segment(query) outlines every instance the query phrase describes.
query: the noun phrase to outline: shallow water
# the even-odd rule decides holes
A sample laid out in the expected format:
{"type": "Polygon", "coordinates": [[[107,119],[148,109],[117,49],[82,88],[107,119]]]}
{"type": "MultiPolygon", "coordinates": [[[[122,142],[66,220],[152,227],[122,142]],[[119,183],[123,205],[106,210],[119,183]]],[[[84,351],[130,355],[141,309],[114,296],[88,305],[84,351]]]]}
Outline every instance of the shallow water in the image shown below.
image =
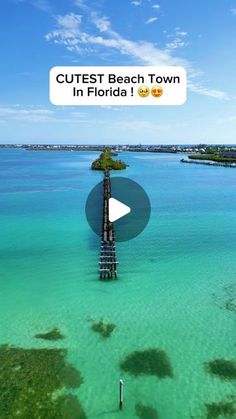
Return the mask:
{"type": "Polygon", "coordinates": [[[68,359],[81,371],[85,382],[76,392],[89,418],[135,418],[135,404],[149,405],[157,409],[160,419],[198,419],[206,417],[205,403],[224,400],[236,390],[233,382],[223,381],[206,373],[203,363],[218,358],[232,359],[235,355],[236,336],[235,312],[223,308],[227,297],[224,288],[236,282],[236,170],[227,168],[180,164],[181,155],[142,153],[124,153],[120,156],[130,167],[122,174],[140,183],[149,195],[152,206],[151,219],[144,232],[134,240],[116,244],[120,263],[118,280],[107,283],[98,280],[99,238],[89,229],[84,212],[86,198],[92,187],[102,179],[102,174],[89,170],[91,162],[97,157],[97,152],[39,152],[19,150],[0,150],[0,262],[1,287],[0,294],[0,343],[8,343],[24,347],[68,347],[68,359]],[[167,352],[171,362],[175,377],[162,379],[151,376],[132,377],[119,369],[120,362],[131,351],[157,347],[167,352]],[[110,338],[104,339],[91,330],[91,320],[97,321],[101,319],[117,326],[110,338]],[[46,332],[57,326],[66,336],[65,340],[54,342],[40,341],[34,338],[35,333],[46,332]],[[123,412],[118,411],[118,384],[121,377],[125,380],[125,403],[123,412]]]}

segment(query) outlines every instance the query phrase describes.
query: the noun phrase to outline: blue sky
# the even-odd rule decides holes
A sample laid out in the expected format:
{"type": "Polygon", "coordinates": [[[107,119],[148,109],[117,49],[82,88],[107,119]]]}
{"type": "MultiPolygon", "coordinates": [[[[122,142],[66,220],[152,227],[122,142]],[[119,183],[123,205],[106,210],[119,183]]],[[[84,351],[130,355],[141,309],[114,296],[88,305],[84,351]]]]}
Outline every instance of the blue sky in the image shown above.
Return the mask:
{"type": "Polygon", "coordinates": [[[2,0],[0,17],[1,37],[0,96],[0,143],[76,143],[80,144],[113,143],[128,144],[147,143],[161,144],[201,143],[236,143],[236,0],[211,0],[205,1],[169,0],[27,0],[2,0]],[[188,71],[188,99],[185,105],[177,107],[57,107],[50,104],[48,90],[48,75],[50,68],[57,65],[183,65],[188,71]]]}

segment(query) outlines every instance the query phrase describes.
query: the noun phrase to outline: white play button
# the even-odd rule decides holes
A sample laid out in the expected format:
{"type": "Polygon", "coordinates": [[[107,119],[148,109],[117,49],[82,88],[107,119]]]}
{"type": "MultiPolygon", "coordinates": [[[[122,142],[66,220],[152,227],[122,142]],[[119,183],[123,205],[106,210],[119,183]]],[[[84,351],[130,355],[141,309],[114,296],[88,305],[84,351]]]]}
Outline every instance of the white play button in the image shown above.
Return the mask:
{"type": "Polygon", "coordinates": [[[109,231],[109,226],[107,226],[107,222],[114,222],[114,230],[115,240],[118,242],[126,241],[134,238],[142,232],[148,223],[150,217],[151,209],[150,201],[146,193],[140,185],[128,178],[115,175],[110,177],[111,183],[111,189],[108,202],[104,203],[104,199],[107,195],[104,196],[104,181],[99,182],[91,191],[86,202],[86,217],[91,228],[100,238],[101,234],[102,220],[105,224],[109,231]],[[110,211],[110,215],[106,213],[110,211]]]}
{"type": "Polygon", "coordinates": [[[109,220],[110,222],[114,222],[119,219],[123,217],[131,212],[131,208],[114,198],[109,198],[109,220]]]}

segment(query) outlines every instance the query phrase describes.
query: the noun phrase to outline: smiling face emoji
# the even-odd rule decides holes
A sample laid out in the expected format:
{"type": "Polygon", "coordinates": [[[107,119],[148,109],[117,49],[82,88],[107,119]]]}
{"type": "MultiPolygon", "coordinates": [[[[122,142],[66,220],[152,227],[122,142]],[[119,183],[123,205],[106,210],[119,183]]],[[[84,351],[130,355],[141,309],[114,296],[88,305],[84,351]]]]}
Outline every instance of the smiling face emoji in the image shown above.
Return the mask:
{"type": "Polygon", "coordinates": [[[147,86],[143,86],[143,85],[138,88],[138,93],[140,97],[147,97],[149,95],[150,91],[150,90],[147,86]]]}
{"type": "Polygon", "coordinates": [[[163,92],[163,90],[161,86],[155,85],[157,86],[153,86],[151,90],[151,93],[153,97],[158,97],[162,96],[163,92]]]}

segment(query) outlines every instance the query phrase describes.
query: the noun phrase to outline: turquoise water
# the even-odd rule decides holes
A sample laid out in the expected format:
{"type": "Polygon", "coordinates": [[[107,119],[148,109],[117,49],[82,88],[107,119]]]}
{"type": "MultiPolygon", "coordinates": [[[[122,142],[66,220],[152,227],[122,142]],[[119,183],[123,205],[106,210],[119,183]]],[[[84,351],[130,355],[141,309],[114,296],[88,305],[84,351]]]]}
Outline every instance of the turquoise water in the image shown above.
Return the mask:
{"type": "Polygon", "coordinates": [[[68,359],[81,371],[85,382],[76,392],[89,418],[135,418],[135,404],[140,403],[156,408],[160,419],[206,418],[205,403],[225,400],[236,391],[233,383],[214,378],[205,372],[203,363],[218,358],[231,358],[235,357],[236,334],[235,312],[224,309],[227,296],[224,288],[236,283],[236,169],[180,164],[180,155],[142,153],[123,153],[122,157],[130,166],[123,174],[140,183],[149,195],[152,206],[151,219],[144,232],[134,240],[116,244],[120,263],[118,280],[107,283],[98,280],[99,238],[89,229],[84,212],[86,198],[92,187],[102,179],[102,174],[88,170],[97,153],[93,152],[33,152],[21,150],[0,150],[0,258],[0,343],[9,343],[24,347],[45,347],[47,343],[35,339],[34,334],[58,327],[67,338],[59,343],[49,342],[47,346],[68,347],[68,359]],[[169,356],[174,372],[174,378],[160,379],[148,376],[136,378],[120,371],[119,363],[131,351],[153,347],[164,349],[169,356]],[[102,318],[117,325],[112,337],[105,340],[91,330],[89,319],[98,320],[102,318]],[[125,382],[125,406],[122,412],[118,411],[118,383],[121,376],[125,382]]]}

